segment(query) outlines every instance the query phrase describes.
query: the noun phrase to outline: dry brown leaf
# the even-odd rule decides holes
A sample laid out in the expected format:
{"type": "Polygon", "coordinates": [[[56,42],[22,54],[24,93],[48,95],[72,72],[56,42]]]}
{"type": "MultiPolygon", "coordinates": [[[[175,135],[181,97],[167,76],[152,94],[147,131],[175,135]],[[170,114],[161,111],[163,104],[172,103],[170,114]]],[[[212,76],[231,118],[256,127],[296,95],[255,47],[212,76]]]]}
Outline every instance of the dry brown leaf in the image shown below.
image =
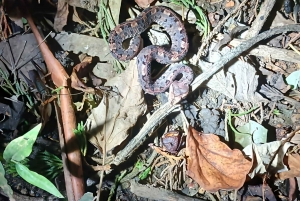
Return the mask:
{"type": "Polygon", "coordinates": [[[55,31],[59,31],[58,32],[62,31],[63,27],[67,24],[67,19],[69,11],[68,10],[68,6],[69,6],[66,0],[58,0],[57,9],[56,15],[54,21],[54,27],[55,31]]]}
{"type": "Polygon", "coordinates": [[[87,129],[90,137],[89,141],[102,152],[105,147],[106,153],[122,143],[127,137],[131,128],[136,124],[138,117],[144,114],[147,108],[144,99],[144,95],[141,87],[138,81],[138,76],[136,62],[136,58],[130,62],[130,63],[126,70],[119,75],[107,81],[105,86],[113,86],[118,89],[119,95],[118,93],[111,97],[104,98],[98,106],[92,110],[92,114],[88,117],[87,124],[87,129]]]}
{"type": "Polygon", "coordinates": [[[91,70],[91,66],[89,66],[92,60],[91,57],[87,57],[80,63],[76,65],[73,69],[71,76],[70,75],[71,81],[71,87],[77,90],[90,93],[95,93],[95,89],[91,87],[86,86],[82,81],[81,79],[88,76],[88,75],[91,70]]]}
{"type": "Polygon", "coordinates": [[[155,1],[156,0],[135,0],[135,1],[138,5],[139,6],[143,8],[145,8],[149,6],[150,6],[151,3],[155,1]]]}
{"type": "Polygon", "coordinates": [[[278,174],[276,174],[276,178],[277,177],[282,180],[284,180],[288,178],[299,177],[300,177],[300,168],[299,170],[300,164],[300,156],[297,152],[297,154],[289,154],[287,157],[288,164],[289,170],[289,171],[282,172],[278,174]]]}
{"type": "Polygon", "coordinates": [[[209,191],[216,191],[220,189],[238,189],[244,184],[246,177],[252,166],[252,163],[245,158],[241,151],[236,149],[232,150],[224,143],[220,141],[219,137],[213,134],[203,134],[190,127],[189,130],[189,134],[187,138],[187,149],[188,161],[187,165],[188,171],[188,175],[194,179],[201,187],[209,191]]]}

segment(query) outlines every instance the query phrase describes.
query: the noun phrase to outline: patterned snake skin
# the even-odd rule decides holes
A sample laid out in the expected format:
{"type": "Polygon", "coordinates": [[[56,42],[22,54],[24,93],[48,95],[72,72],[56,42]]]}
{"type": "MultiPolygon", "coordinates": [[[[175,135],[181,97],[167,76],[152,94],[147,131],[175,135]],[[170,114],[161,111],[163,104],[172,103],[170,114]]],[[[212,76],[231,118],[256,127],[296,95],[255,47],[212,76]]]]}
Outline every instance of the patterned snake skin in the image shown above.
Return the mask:
{"type": "Polygon", "coordinates": [[[122,23],[116,26],[114,30],[111,31],[109,38],[109,44],[112,55],[117,59],[124,61],[132,59],[133,57],[137,55],[137,61],[139,81],[144,91],[149,94],[155,95],[165,91],[169,88],[169,100],[173,103],[178,102],[188,94],[189,90],[189,85],[193,79],[193,73],[190,67],[182,64],[171,64],[165,72],[156,80],[152,80],[151,75],[151,61],[155,60],[160,63],[164,64],[168,64],[180,61],[186,55],[189,46],[186,31],[183,24],[178,16],[169,8],[161,6],[154,6],[145,9],[142,13],[133,20],[122,23]],[[158,24],[163,27],[168,34],[171,40],[171,48],[166,48],[161,46],[151,45],[144,48],[139,52],[141,41],[140,33],[146,30],[153,22],[158,24]],[[122,45],[124,40],[129,38],[131,38],[129,48],[124,49],[122,45]]]}

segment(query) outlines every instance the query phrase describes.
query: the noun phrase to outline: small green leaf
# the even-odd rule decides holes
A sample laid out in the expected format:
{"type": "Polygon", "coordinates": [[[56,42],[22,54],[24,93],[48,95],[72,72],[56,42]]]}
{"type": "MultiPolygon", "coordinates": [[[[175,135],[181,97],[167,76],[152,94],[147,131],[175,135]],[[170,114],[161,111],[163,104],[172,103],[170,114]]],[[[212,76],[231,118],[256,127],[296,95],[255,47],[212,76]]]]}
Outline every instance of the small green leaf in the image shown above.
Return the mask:
{"type": "Polygon", "coordinates": [[[273,112],[273,114],[278,116],[279,115],[281,114],[279,110],[278,109],[274,109],[273,112]]]}
{"type": "Polygon", "coordinates": [[[90,192],[85,193],[82,197],[81,197],[79,201],[89,201],[93,200],[93,194],[90,192]]]}
{"type": "Polygon", "coordinates": [[[23,24],[27,24],[28,23],[25,17],[24,19],[23,16],[21,19],[23,24]]]}
{"type": "Polygon", "coordinates": [[[15,201],[15,199],[13,197],[13,192],[11,188],[7,183],[7,181],[5,177],[4,178],[5,172],[5,171],[1,162],[0,163],[0,187],[3,191],[5,195],[7,195],[11,201],[15,201]]]}
{"type": "Polygon", "coordinates": [[[293,87],[292,88],[292,89],[296,89],[298,86],[300,78],[300,71],[298,70],[299,71],[295,71],[290,74],[286,79],[286,82],[293,87]]]}
{"type": "Polygon", "coordinates": [[[32,151],[32,147],[34,143],[41,128],[41,125],[43,124],[40,123],[32,129],[22,136],[19,137],[13,140],[9,143],[5,149],[3,154],[3,158],[7,161],[12,161],[10,160],[17,161],[21,161],[27,157],[29,156],[32,151]]]}
{"type": "Polygon", "coordinates": [[[138,160],[135,165],[135,169],[136,167],[139,171],[140,170],[143,168],[144,164],[141,160],[138,160]]]}
{"type": "Polygon", "coordinates": [[[78,123],[77,129],[74,129],[73,132],[75,135],[78,141],[78,143],[80,147],[81,152],[85,157],[87,149],[87,144],[85,130],[82,120],[81,123],[78,123]]]}
{"type": "Polygon", "coordinates": [[[48,179],[41,175],[36,173],[36,172],[30,170],[25,166],[20,163],[17,162],[16,165],[16,169],[18,173],[23,179],[29,183],[38,187],[50,193],[55,196],[60,198],[64,198],[63,196],[57,189],[48,179]]]}
{"type": "Polygon", "coordinates": [[[139,179],[143,180],[146,179],[151,171],[151,167],[149,167],[139,175],[139,179]]]}
{"type": "Polygon", "coordinates": [[[267,139],[267,134],[268,130],[256,122],[251,120],[247,123],[244,125],[237,128],[237,129],[241,134],[235,134],[235,142],[239,143],[242,147],[245,147],[253,142],[254,143],[258,144],[261,143],[266,143],[267,139]]]}

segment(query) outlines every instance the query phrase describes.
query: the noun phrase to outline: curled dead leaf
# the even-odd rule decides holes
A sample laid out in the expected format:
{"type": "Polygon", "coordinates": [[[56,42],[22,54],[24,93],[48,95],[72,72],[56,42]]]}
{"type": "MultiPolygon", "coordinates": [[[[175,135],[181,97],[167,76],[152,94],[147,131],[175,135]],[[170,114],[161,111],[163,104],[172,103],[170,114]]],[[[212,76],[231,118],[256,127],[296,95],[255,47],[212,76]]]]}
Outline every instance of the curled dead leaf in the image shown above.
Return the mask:
{"type": "Polygon", "coordinates": [[[190,127],[189,132],[187,139],[187,154],[188,158],[187,163],[188,175],[194,179],[201,187],[209,191],[216,191],[220,189],[238,189],[244,184],[247,174],[250,170],[252,166],[252,162],[248,161],[240,150],[235,149],[231,149],[224,143],[220,141],[219,137],[213,134],[203,134],[190,127]]]}
{"type": "MultiPolygon", "coordinates": [[[[96,92],[94,88],[86,86],[84,82],[82,81],[84,77],[88,77],[91,73],[90,73],[92,70],[90,65],[89,65],[92,61],[91,57],[87,57],[80,63],[76,65],[73,69],[71,76],[71,87],[77,90],[89,93],[95,94],[96,92]]],[[[96,82],[96,76],[95,76],[92,78],[93,82],[96,82]]]]}

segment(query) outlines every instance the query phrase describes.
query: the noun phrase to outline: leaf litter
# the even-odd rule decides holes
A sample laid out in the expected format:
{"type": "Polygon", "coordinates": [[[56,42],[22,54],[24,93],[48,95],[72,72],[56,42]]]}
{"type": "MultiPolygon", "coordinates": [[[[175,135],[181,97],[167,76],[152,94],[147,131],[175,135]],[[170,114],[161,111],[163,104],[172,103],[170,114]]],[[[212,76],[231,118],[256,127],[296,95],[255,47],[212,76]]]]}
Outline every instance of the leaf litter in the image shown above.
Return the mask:
{"type": "MultiPolygon", "coordinates": [[[[249,35],[259,38],[258,34],[268,29],[264,23],[269,13],[259,8],[267,7],[276,16],[272,21],[271,28],[294,23],[297,17],[285,13],[286,5],[282,5],[282,10],[274,7],[275,1],[243,1],[238,3],[234,1],[214,1],[190,0],[163,2],[141,0],[135,1],[138,6],[122,1],[93,1],[89,2],[77,1],[58,1],[54,19],[53,29],[60,33],[53,33],[49,36],[59,44],[63,55],[85,53],[89,55],[84,62],[76,57],[76,62],[70,71],[70,86],[83,95],[73,96],[76,109],[77,121],[84,120],[87,138],[92,145],[93,154],[88,154],[89,160],[87,165],[99,171],[100,178],[95,176],[103,188],[110,182],[103,174],[111,174],[113,165],[118,166],[114,170],[118,172],[115,187],[109,186],[112,191],[118,185],[131,191],[125,195],[118,189],[115,196],[119,199],[135,194],[152,200],[188,199],[185,195],[192,196],[196,199],[218,197],[226,189],[223,199],[230,200],[232,190],[236,190],[240,199],[251,199],[250,195],[270,199],[295,199],[297,182],[295,178],[300,176],[298,171],[299,151],[296,146],[299,142],[299,78],[298,63],[300,63],[299,44],[298,27],[282,29],[277,36],[262,42],[250,49],[257,42],[250,44],[249,35]],[[144,94],[137,78],[137,67],[134,59],[127,64],[114,60],[110,53],[107,39],[109,32],[120,22],[125,22],[129,15],[133,18],[149,5],[161,5],[172,8],[184,21],[190,38],[190,52],[184,62],[193,67],[196,82],[192,83],[189,97],[180,103],[182,107],[169,105],[164,101],[163,94],[156,97],[144,94]],[[70,5],[92,12],[84,16],[82,10],[75,8],[71,21],[76,22],[78,27],[69,29],[70,5]],[[283,179],[291,185],[288,193],[277,191],[283,179]],[[141,168],[133,168],[122,166],[123,162],[133,165],[139,157],[141,168]],[[124,173],[131,187],[126,186],[121,177],[124,173]],[[243,42],[248,45],[245,50],[241,51],[239,45],[243,42]],[[152,185],[145,194],[145,183],[152,185]],[[145,140],[150,144],[149,149],[145,145],[145,140]],[[207,82],[200,81],[203,76],[207,82]],[[216,70],[216,65],[223,65],[216,70]],[[211,25],[210,33],[206,32],[211,25]],[[165,188],[163,192],[157,188],[165,188]],[[119,172],[126,169],[127,173],[119,172]],[[219,64],[222,59],[226,62],[219,64]],[[237,18],[238,14],[244,18],[237,18]],[[99,19],[92,19],[93,15],[99,19]],[[265,19],[258,18],[265,15],[265,19]]],[[[40,55],[36,48],[28,52],[26,45],[23,53],[19,41],[26,40],[28,45],[35,47],[35,42],[28,38],[30,34],[9,39],[13,49],[20,51],[20,63],[31,57],[40,63],[40,55]]],[[[1,69],[14,75],[18,68],[16,54],[14,50],[11,59],[5,41],[1,41],[1,69]]],[[[153,25],[147,35],[141,36],[157,45],[168,45],[168,35],[163,28],[153,25]]],[[[51,119],[47,106],[40,103],[37,119],[51,119]]],[[[26,75],[33,67],[25,62],[22,72],[26,75]]],[[[8,5],[7,10],[8,16],[17,21],[18,17],[12,15],[8,5]]],[[[11,90],[2,80],[0,88],[11,90]]],[[[270,37],[275,33],[270,32],[266,37],[270,37]]],[[[61,62],[66,61],[70,58],[62,58],[61,62]]],[[[54,100],[60,98],[52,95],[54,100]]],[[[87,177],[93,178],[90,172],[87,177]]],[[[298,6],[297,1],[294,10],[298,6]]],[[[143,42],[148,45],[148,41],[143,42]]]]}

